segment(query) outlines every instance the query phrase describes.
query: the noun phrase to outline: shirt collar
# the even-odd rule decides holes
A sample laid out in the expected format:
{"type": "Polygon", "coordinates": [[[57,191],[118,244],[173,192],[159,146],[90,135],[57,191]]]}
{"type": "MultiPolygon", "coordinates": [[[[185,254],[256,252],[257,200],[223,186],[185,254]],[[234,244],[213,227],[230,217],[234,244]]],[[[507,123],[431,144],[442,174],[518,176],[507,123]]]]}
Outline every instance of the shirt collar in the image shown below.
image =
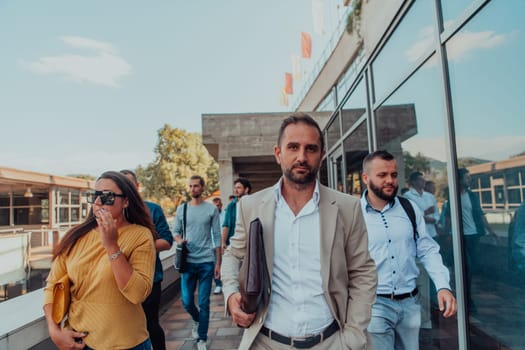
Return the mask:
{"type": "Polygon", "coordinates": [[[422,197],[425,192],[424,191],[420,194],[415,188],[411,187],[409,188],[409,192],[413,194],[414,195],[419,196],[417,197],[422,197]]]}
{"type": "MultiPolygon", "coordinates": [[[[282,176],[274,186],[273,190],[274,192],[274,197],[277,204],[281,200],[285,200],[282,196],[281,190],[282,182],[282,176]]],[[[315,205],[318,206],[319,202],[319,183],[316,179],[315,184],[315,186],[312,198],[315,205]]]]}
{"type": "MultiPolygon", "coordinates": [[[[369,203],[366,197],[368,190],[369,189],[365,189],[363,193],[361,198],[361,202],[362,206],[366,209],[366,211],[372,210],[373,211],[378,211],[372,207],[369,203]]],[[[397,195],[393,200],[388,203],[388,209],[391,209],[395,204],[397,199],[397,195]]]]}

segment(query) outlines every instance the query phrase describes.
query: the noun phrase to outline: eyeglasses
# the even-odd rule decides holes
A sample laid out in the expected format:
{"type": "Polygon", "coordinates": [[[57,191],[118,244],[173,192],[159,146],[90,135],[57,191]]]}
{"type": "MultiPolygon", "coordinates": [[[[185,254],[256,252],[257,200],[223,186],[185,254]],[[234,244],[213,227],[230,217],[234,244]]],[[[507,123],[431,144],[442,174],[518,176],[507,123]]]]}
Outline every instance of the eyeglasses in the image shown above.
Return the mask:
{"type": "Polygon", "coordinates": [[[119,194],[109,191],[92,191],[86,193],[87,198],[87,202],[91,204],[95,203],[96,199],[100,197],[101,204],[104,205],[113,205],[115,201],[115,197],[120,197],[124,198],[127,197],[123,194],[119,194]]]}

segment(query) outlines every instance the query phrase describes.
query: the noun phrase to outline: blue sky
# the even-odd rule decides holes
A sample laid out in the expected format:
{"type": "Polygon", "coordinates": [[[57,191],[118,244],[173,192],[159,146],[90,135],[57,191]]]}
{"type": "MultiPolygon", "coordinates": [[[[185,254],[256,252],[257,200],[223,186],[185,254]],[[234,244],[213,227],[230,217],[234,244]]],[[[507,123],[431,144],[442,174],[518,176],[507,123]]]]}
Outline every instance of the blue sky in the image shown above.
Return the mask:
{"type": "MultiPolygon", "coordinates": [[[[153,160],[158,131],[165,123],[193,132],[201,132],[201,113],[275,112],[291,110],[293,96],[288,107],[279,104],[279,90],[284,84],[284,73],[292,70],[291,55],[300,55],[300,32],[305,31],[312,35],[313,49],[312,60],[303,60],[303,70],[309,71],[326,44],[329,35],[315,34],[311,0],[272,0],[263,2],[251,0],[191,1],[157,1],[152,3],[120,0],[104,1],[0,1],[0,41],[2,48],[0,59],[0,115],[2,126],[0,166],[4,166],[60,175],[86,173],[96,176],[108,169],[133,168],[140,164],[145,165],[153,160]]],[[[342,0],[324,0],[323,14],[326,32],[330,34],[342,9],[342,0]]],[[[296,92],[300,91],[300,81],[293,86],[296,92]]]]}

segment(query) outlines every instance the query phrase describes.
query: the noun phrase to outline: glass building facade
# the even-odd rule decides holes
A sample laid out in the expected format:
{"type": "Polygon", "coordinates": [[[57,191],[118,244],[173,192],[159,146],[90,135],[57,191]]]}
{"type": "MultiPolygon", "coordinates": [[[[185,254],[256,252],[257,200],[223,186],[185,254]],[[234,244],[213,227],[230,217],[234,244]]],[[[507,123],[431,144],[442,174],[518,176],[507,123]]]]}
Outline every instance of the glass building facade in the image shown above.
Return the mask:
{"type": "MultiPolygon", "coordinates": [[[[400,188],[408,186],[408,175],[414,171],[423,171],[425,179],[435,185],[433,191],[440,209],[438,241],[444,262],[450,271],[452,285],[458,300],[459,310],[456,317],[444,320],[432,299],[428,311],[431,321],[430,340],[421,344],[421,349],[525,349],[525,119],[522,99],[525,92],[525,19],[525,2],[518,0],[419,0],[406,2],[388,31],[363,64],[353,80],[334,85],[339,101],[324,131],[328,151],[320,173],[320,180],[331,187],[359,197],[364,189],[361,180],[362,158],[370,151],[384,149],[395,155],[398,163],[400,188]],[[477,232],[475,244],[471,244],[469,212],[473,202],[464,198],[471,192],[471,201],[480,203],[485,223],[482,232],[477,232]]],[[[324,101],[318,105],[325,111],[330,104],[324,101]]],[[[326,98],[333,100],[333,90],[326,98]]]]}

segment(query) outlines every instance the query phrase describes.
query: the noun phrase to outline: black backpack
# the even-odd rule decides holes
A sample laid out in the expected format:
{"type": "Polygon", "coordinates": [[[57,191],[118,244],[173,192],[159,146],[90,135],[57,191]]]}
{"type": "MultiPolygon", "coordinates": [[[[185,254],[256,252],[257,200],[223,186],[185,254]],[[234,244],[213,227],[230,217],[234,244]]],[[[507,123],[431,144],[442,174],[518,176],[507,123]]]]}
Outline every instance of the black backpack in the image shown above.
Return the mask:
{"type": "Polygon", "coordinates": [[[399,201],[404,210],[409,218],[413,228],[413,238],[415,242],[416,242],[419,237],[419,234],[417,230],[416,218],[414,209],[412,205],[409,200],[403,197],[398,196],[399,201]]]}

